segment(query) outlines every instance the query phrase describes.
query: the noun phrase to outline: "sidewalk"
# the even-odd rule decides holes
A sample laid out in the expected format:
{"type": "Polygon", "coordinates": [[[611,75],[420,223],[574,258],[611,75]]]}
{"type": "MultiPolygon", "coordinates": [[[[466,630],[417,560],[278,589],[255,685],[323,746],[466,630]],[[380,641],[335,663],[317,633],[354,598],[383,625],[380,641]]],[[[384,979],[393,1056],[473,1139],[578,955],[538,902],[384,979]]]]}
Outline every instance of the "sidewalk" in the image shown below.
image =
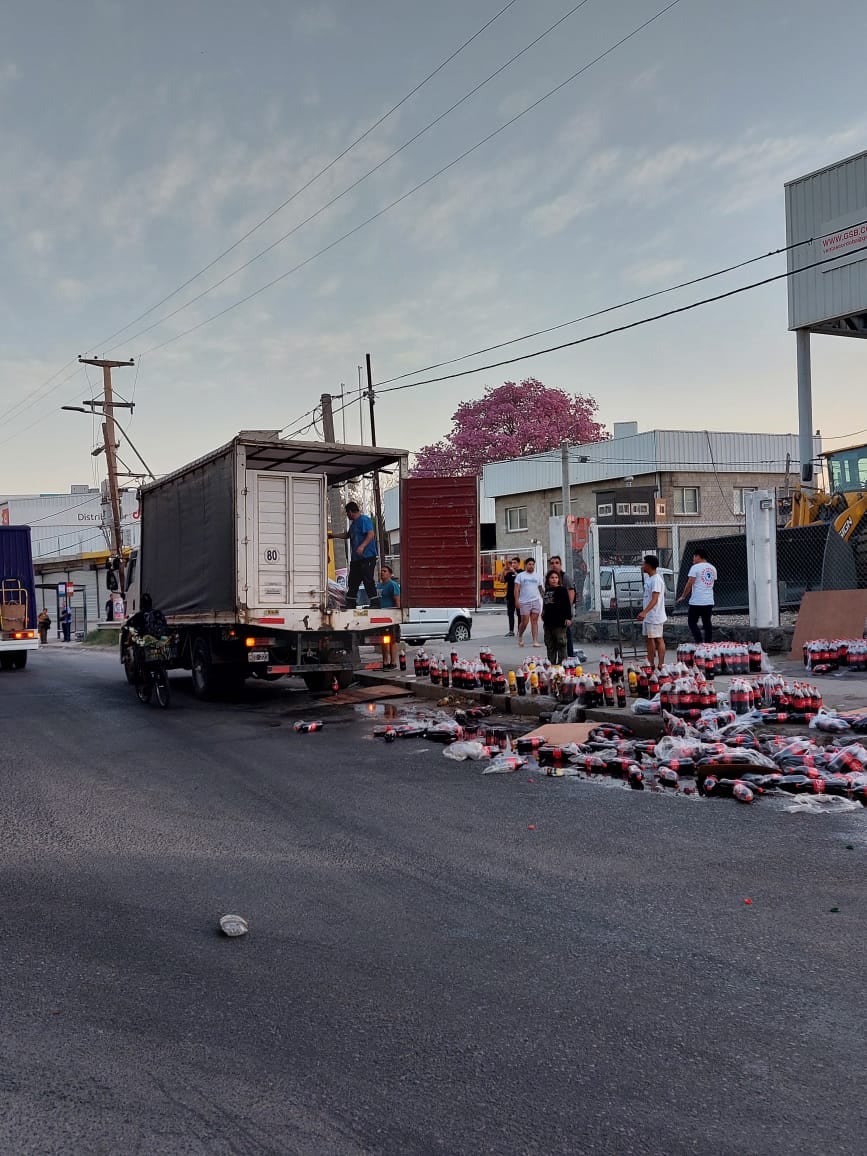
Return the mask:
{"type": "MultiPolygon", "coordinates": [[[[489,647],[505,672],[515,669],[531,656],[545,658],[545,646],[533,647],[527,634],[527,646],[518,648],[516,637],[507,637],[508,621],[504,611],[474,616],[472,639],[465,643],[450,643],[443,640],[431,640],[422,647],[430,655],[447,657],[454,650],[461,659],[478,659],[480,647],[489,647]]],[[[867,706],[867,673],[843,672],[838,674],[815,676],[806,671],[801,662],[788,659],[788,655],[772,655],[768,658],[773,672],[782,674],[787,680],[808,682],[818,687],[827,706],[843,709],[867,706]]],[[[587,660],[583,665],[587,673],[598,673],[600,657],[604,654],[612,656],[613,648],[610,643],[576,643],[575,649],[586,654],[587,660]]],[[[408,666],[407,685],[416,686],[413,674],[413,656],[421,647],[407,645],[408,666]]],[[[627,666],[632,661],[642,662],[644,658],[643,650],[639,648],[638,659],[634,660],[631,647],[624,647],[624,660],[627,666]]],[[[721,676],[714,681],[720,694],[728,694],[729,676],[721,676]]],[[[528,699],[521,702],[542,703],[541,710],[550,709],[551,699],[528,699]]],[[[382,680],[400,678],[400,672],[376,672],[382,680]]],[[[672,664],[676,659],[675,649],[670,649],[668,657],[672,664]]],[[[419,685],[431,685],[429,680],[419,680],[419,685]]]]}

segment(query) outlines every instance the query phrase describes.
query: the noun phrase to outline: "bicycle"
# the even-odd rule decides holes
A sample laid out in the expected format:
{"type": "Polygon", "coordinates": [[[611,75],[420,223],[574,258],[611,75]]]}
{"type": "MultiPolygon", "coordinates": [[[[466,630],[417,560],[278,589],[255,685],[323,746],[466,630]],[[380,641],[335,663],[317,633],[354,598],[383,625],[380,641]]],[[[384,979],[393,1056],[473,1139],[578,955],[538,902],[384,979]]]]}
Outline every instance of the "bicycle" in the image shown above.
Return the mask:
{"type": "Polygon", "coordinates": [[[167,673],[168,663],[172,656],[172,639],[157,639],[147,636],[135,640],[136,662],[134,683],[137,697],[144,704],[148,704],[155,693],[157,705],[165,709],[170,705],[171,697],[170,686],[167,673]]]}

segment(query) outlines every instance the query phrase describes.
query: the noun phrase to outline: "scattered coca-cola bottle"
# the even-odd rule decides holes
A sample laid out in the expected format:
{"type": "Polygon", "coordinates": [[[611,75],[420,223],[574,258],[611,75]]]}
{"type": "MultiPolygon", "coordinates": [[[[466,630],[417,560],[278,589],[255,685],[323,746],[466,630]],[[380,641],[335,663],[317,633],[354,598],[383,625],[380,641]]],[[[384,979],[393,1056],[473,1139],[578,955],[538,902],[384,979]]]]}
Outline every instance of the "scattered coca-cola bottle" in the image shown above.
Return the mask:
{"type": "Polygon", "coordinates": [[[616,692],[617,706],[622,709],[626,707],[626,691],[622,679],[617,684],[616,692]]]}
{"type": "Polygon", "coordinates": [[[431,683],[435,685],[440,685],[440,674],[439,665],[437,659],[433,658],[430,663],[429,668],[429,675],[431,683]]]}
{"type": "Polygon", "coordinates": [[[403,648],[399,654],[399,668],[401,672],[406,672],[407,668],[407,657],[406,652],[403,648]]]}
{"type": "Polygon", "coordinates": [[[522,697],[526,696],[526,676],[522,667],[516,673],[517,690],[518,696],[522,697]]]}
{"type": "Polygon", "coordinates": [[[633,765],[628,772],[628,783],[630,788],[634,790],[645,790],[644,775],[642,771],[639,767],[633,765]]]}
{"type": "Polygon", "coordinates": [[[748,784],[742,781],[735,781],[732,792],[734,799],[740,803],[751,803],[754,799],[754,792],[748,784]]]}
{"type": "Polygon", "coordinates": [[[661,785],[670,788],[677,789],[679,785],[679,777],[677,771],[664,765],[657,770],[657,778],[661,785]]]}
{"type": "Polygon", "coordinates": [[[817,777],[813,777],[806,775],[782,775],[776,785],[781,789],[790,793],[823,793],[824,781],[817,777]]]}
{"type": "Polygon", "coordinates": [[[443,688],[448,689],[450,681],[450,673],[447,665],[444,664],[439,667],[440,683],[443,688]]]}

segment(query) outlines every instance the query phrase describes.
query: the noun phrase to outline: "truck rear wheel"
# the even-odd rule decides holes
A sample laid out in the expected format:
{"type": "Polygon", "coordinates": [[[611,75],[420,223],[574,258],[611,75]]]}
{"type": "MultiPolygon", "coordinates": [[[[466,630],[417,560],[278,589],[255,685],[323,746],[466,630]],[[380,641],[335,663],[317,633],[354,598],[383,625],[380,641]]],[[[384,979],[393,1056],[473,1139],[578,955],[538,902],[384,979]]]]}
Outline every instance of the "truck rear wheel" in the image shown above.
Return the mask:
{"type": "Polygon", "coordinates": [[[311,693],[322,694],[327,693],[332,687],[332,682],[335,672],[339,689],[344,690],[348,688],[354,680],[353,671],[342,670],[337,672],[320,671],[302,675],[308,689],[311,693]]]}
{"type": "Polygon", "coordinates": [[[8,653],[0,654],[0,670],[5,671],[12,669],[12,655],[8,653]]]}
{"type": "Polygon", "coordinates": [[[26,667],[28,655],[26,651],[23,651],[12,654],[12,664],[14,669],[23,669],[26,667]]]}
{"type": "Polygon", "coordinates": [[[210,700],[214,695],[215,689],[214,669],[208,642],[205,638],[199,637],[193,642],[191,665],[193,688],[196,697],[203,700],[210,700]]]}

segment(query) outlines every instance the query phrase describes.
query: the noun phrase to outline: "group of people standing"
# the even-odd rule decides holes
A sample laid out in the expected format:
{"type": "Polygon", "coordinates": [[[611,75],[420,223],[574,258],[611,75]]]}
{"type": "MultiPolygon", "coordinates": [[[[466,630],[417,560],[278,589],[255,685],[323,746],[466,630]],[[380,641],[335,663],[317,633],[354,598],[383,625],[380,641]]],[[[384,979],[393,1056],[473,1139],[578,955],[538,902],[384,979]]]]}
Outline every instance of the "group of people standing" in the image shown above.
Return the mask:
{"type": "MultiPolygon", "coordinates": [[[[513,557],[504,572],[508,621],[508,637],[514,636],[516,620],[518,645],[523,648],[525,634],[529,626],[533,646],[539,646],[539,620],[544,628],[544,643],[549,661],[556,665],[575,654],[571,629],[576,598],[575,584],[563,568],[561,558],[555,554],[549,560],[549,568],[542,583],[537,572],[535,557],[525,558],[522,569],[520,557],[513,557]]],[[[717,572],[703,550],[695,549],[685,588],[677,601],[688,603],[687,622],[696,643],[711,642],[713,637],[712,616],[717,572]]],[[[646,554],[642,566],[644,581],[642,608],[636,617],[641,624],[650,665],[661,668],[665,659],[664,625],[667,619],[665,603],[665,583],[659,572],[659,557],[646,554]]]]}
{"type": "MultiPolygon", "coordinates": [[[[683,592],[675,601],[687,603],[687,623],[696,644],[708,643],[713,640],[712,614],[714,606],[714,587],[718,577],[716,567],[710,563],[703,549],[695,549],[683,592]]],[[[665,582],[658,572],[659,558],[655,555],[646,555],[643,560],[642,570],[644,577],[643,606],[637,617],[641,624],[646,643],[647,659],[651,667],[662,667],[665,660],[664,624],[667,620],[665,601],[665,582]]]]}
{"type": "MultiPolygon", "coordinates": [[[[52,620],[46,607],[43,607],[37,618],[37,627],[41,645],[47,645],[49,631],[52,624],[52,620]]],[[[71,638],[72,614],[68,605],[64,605],[60,612],[60,623],[64,642],[69,642],[71,638]]]]}
{"type": "Polygon", "coordinates": [[[549,568],[542,583],[536,569],[535,557],[526,558],[521,569],[521,558],[513,557],[505,570],[506,604],[509,626],[508,636],[514,636],[516,618],[518,645],[524,647],[524,636],[529,626],[533,646],[539,646],[539,625],[540,619],[544,630],[544,643],[549,661],[558,664],[574,654],[571,629],[576,593],[575,584],[563,568],[561,558],[555,554],[549,560],[549,568]]]}

